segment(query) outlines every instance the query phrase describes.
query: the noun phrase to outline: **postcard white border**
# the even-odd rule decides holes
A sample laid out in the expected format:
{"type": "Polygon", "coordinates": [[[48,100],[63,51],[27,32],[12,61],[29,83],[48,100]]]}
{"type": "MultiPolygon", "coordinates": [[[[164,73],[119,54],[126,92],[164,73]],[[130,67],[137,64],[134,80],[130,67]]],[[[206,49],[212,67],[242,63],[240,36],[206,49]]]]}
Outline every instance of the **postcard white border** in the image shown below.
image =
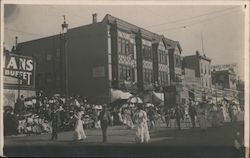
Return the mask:
{"type": "MultiPolygon", "coordinates": [[[[244,119],[245,119],[244,129],[245,137],[244,135],[245,141],[245,146],[247,151],[246,154],[246,158],[248,158],[249,152],[248,154],[249,148],[249,92],[249,66],[250,68],[249,61],[249,41],[250,43],[249,36],[249,1],[245,0],[239,1],[210,1],[206,0],[194,1],[149,1],[145,0],[137,1],[114,1],[116,0],[108,1],[104,1],[98,0],[92,1],[86,0],[2,0],[1,3],[1,35],[1,42],[0,46],[1,50],[1,55],[0,59],[2,60],[3,45],[4,30],[3,32],[4,19],[3,21],[4,15],[4,4],[22,4],[45,5],[222,5],[248,5],[245,9],[245,51],[244,55],[245,59],[244,70],[245,75],[244,79],[245,85],[245,114],[244,119]]],[[[0,156],[3,155],[3,151],[1,149],[3,149],[3,128],[0,128],[0,152],[0,156]]],[[[3,81],[1,76],[0,82],[0,104],[3,105],[3,81]]],[[[1,106],[0,111],[1,112],[0,116],[2,117],[3,111],[3,106],[1,106]]],[[[3,118],[0,118],[0,126],[3,126],[3,118]]],[[[2,61],[1,64],[0,77],[2,74],[2,61]]]]}

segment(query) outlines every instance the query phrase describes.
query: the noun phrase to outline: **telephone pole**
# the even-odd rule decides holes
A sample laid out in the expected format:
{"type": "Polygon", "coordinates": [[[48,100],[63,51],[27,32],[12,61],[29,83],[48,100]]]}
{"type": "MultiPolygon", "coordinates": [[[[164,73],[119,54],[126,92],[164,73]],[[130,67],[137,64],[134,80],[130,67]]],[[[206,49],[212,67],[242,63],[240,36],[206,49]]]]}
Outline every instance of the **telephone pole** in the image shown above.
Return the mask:
{"type": "MultiPolygon", "coordinates": [[[[18,77],[17,75],[18,79],[18,99],[20,99],[20,86],[21,88],[20,83],[20,60],[18,56],[18,63],[17,61],[18,65],[18,77]]],[[[17,48],[18,42],[18,38],[16,35],[15,40],[15,50],[16,52],[14,53],[18,54],[18,49],[17,48]]]]}
{"type": "Polygon", "coordinates": [[[68,25],[66,22],[66,17],[67,16],[63,15],[64,21],[62,25],[60,26],[62,26],[62,30],[63,42],[62,41],[63,45],[63,49],[65,60],[65,98],[66,96],[65,100],[66,106],[68,103],[69,94],[68,85],[68,59],[67,44],[68,40],[67,42],[67,37],[68,25]]]}

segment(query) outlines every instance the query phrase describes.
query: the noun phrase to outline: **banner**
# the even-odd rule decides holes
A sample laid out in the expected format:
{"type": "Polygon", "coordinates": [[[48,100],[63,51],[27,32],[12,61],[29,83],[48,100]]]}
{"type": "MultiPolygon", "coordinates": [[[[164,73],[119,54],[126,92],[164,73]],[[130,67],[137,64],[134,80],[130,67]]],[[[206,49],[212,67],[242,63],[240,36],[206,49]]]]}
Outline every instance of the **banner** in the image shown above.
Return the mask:
{"type": "Polygon", "coordinates": [[[237,65],[238,64],[226,64],[222,65],[212,65],[211,68],[213,72],[213,70],[218,71],[229,70],[230,69],[237,73],[238,68],[237,65]]]}
{"type": "Polygon", "coordinates": [[[4,56],[4,68],[3,72],[4,78],[4,86],[10,86],[17,87],[20,82],[20,88],[34,88],[35,86],[35,63],[33,57],[25,56],[9,53],[5,53],[4,56]]]}

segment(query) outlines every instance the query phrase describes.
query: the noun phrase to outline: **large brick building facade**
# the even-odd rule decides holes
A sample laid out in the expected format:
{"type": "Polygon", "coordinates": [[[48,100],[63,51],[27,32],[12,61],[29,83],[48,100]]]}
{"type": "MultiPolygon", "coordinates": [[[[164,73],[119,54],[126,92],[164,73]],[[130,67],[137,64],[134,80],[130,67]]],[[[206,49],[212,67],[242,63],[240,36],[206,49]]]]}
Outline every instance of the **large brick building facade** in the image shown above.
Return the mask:
{"type": "Polygon", "coordinates": [[[98,102],[108,102],[110,97],[110,92],[111,88],[134,93],[150,90],[158,90],[154,87],[161,87],[169,85],[171,81],[176,83],[181,73],[181,59],[180,55],[182,50],[180,46],[179,42],[171,40],[161,35],[156,34],[134,25],[117,18],[107,14],[101,22],[95,21],[91,24],[75,28],[69,29],[65,36],[60,35],[60,34],[44,38],[21,43],[19,45],[19,49],[21,53],[35,57],[37,61],[36,90],[43,90],[48,95],[56,93],[65,94],[65,64],[64,37],[66,37],[66,47],[68,56],[68,82],[70,95],[82,95],[98,102]]]}

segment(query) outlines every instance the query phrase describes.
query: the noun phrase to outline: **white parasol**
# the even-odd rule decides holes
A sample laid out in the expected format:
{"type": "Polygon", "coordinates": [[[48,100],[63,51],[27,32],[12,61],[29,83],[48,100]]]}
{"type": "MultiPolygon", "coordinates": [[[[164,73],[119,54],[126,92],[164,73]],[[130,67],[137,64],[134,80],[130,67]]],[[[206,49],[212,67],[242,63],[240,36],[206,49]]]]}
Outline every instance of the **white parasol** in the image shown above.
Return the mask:
{"type": "Polygon", "coordinates": [[[146,106],[144,107],[153,107],[155,106],[151,103],[146,103],[146,106]]]}

